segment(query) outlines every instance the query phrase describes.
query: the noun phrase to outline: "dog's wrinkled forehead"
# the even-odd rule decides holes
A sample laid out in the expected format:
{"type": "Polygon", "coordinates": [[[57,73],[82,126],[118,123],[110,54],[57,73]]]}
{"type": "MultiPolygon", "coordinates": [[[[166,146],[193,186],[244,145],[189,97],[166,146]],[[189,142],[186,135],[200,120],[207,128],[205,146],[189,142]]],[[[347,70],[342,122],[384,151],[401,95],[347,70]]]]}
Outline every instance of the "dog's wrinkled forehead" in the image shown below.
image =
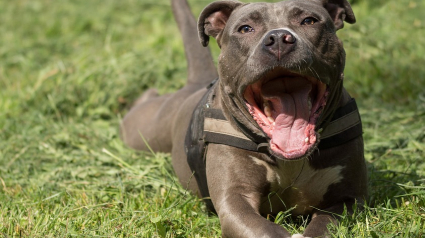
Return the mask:
{"type": "Polygon", "coordinates": [[[306,1],[294,0],[290,0],[274,3],[252,3],[244,5],[235,10],[228,20],[228,27],[230,31],[236,31],[238,26],[241,24],[245,24],[254,23],[263,26],[267,30],[290,27],[288,26],[292,24],[297,25],[300,18],[311,16],[316,18],[319,20],[327,20],[331,21],[331,18],[325,8],[313,1],[305,0],[306,1]]]}
{"type": "Polygon", "coordinates": [[[356,21],[355,17],[350,5],[347,0],[291,0],[274,3],[244,3],[233,0],[221,0],[210,4],[203,10],[199,18],[198,25],[199,35],[202,45],[207,46],[209,41],[209,36],[216,38],[220,47],[221,45],[221,39],[225,30],[228,34],[232,34],[238,30],[238,23],[243,23],[243,21],[262,24],[263,28],[272,29],[277,28],[281,28],[287,25],[299,25],[300,21],[304,17],[312,17],[325,24],[327,29],[334,33],[337,30],[343,28],[345,22],[352,24],[356,21]]]}

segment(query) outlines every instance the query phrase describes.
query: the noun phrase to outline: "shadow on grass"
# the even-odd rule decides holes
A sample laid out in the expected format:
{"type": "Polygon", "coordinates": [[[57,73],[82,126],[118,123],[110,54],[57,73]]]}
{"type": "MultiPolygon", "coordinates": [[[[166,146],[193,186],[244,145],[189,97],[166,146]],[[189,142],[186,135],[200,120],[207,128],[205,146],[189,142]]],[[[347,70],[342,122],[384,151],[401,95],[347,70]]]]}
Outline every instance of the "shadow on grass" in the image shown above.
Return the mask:
{"type": "Polygon", "coordinates": [[[410,196],[411,195],[418,191],[419,187],[425,181],[425,177],[420,175],[415,172],[402,172],[384,169],[380,169],[369,163],[368,165],[369,177],[369,205],[373,207],[380,204],[386,203],[389,201],[394,207],[397,206],[402,197],[410,196]]]}

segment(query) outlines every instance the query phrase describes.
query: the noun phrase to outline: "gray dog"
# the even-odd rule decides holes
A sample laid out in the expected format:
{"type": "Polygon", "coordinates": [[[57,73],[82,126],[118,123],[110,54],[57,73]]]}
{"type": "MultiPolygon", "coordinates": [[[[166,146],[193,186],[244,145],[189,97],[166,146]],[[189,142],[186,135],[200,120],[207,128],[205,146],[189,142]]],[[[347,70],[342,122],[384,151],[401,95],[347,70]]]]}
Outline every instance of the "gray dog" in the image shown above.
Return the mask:
{"type": "Polygon", "coordinates": [[[205,198],[208,208],[218,214],[221,224],[223,237],[291,237],[285,229],[263,217],[290,209],[293,216],[310,215],[311,220],[303,235],[296,234],[292,237],[324,237],[329,235],[327,225],[335,222],[345,208],[350,212],[355,202],[362,204],[367,194],[366,184],[367,178],[363,150],[362,127],[356,104],[343,87],[343,73],[345,62],[345,51],[335,32],[343,27],[344,22],[355,23],[355,17],[347,0],[291,0],[275,3],[245,3],[227,0],[214,2],[207,6],[201,14],[197,26],[186,0],[173,0],[172,5],[175,17],[183,37],[188,65],[188,84],[175,93],[160,96],[152,89],[144,93],[123,120],[121,128],[124,142],[135,149],[148,150],[146,143],[155,151],[171,152],[173,166],[181,183],[194,193],[205,198]],[[216,71],[209,49],[200,45],[207,46],[210,36],[215,38],[221,50],[216,71]]]}

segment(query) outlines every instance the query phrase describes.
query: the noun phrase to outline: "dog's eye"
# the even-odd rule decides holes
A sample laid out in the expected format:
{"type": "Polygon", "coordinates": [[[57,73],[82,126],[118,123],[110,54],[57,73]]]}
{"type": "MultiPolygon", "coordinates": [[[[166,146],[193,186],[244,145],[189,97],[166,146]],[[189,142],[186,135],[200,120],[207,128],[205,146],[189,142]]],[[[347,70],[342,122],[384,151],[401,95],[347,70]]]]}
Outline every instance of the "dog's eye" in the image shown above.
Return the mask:
{"type": "Polygon", "coordinates": [[[250,32],[254,32],[254,30],[251,26],[247,25],[245,25],[241,26],[238,30],[238,32],[239,32],[243,34],[245,34],[250,32]]]}
{"type": "Polygon", "coordinates": [[[302,22],[301,25],[311,25],[315,24],[318,20],[312,17],[307,17],[309,18],[305,18],[302,22]]]}

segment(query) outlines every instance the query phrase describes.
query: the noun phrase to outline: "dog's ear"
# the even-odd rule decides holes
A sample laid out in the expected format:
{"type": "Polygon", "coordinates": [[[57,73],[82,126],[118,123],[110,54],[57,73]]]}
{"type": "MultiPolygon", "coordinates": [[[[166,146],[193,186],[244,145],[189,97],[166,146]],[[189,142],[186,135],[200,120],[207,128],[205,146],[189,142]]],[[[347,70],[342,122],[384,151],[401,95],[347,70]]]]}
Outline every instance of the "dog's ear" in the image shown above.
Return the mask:
{"type": "Polygon", "coordinates": [[[226,0],[224,1],[217,1],[210,4],[204,9],[200,15],[198,22],[198,34],[201,42],[203,46],[207,46],[209,42],[209,36],[216,38],[220,47],[220,39],[222,32],[225,27],[228,20],[232,12],[239,6],[243,4],[243,3],[236,1],[226,0]]]}
{"type": "Polygon", "coordinates": [[[313,1],[320,2],[323,6],[329,13],[334,22],[336,29],[337,30],[338,30],[344,27],[344,21],[348,23],[353,24],[356,22],[356,19],[353,11],[350,5],[347,0],[315,0],[313,1]]]}

